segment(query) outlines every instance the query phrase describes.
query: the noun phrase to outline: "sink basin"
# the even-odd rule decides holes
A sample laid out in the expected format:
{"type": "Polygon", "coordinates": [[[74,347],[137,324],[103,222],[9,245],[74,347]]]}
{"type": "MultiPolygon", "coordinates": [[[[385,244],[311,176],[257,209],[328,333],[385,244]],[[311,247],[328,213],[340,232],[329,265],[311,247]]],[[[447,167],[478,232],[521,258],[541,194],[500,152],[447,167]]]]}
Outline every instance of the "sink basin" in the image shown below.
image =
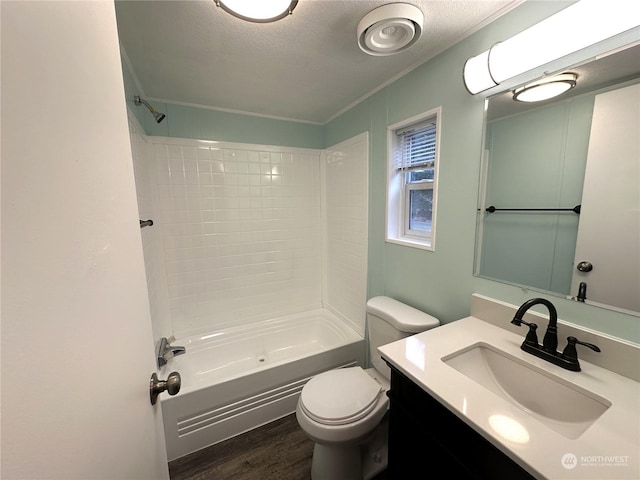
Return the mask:
{"type": "Polygon", "coordinates": [[[611,406],[611,402],[599,396],[550,373],[525,362],[485,343],[479,343],[442,358],[443,362],[495,394],[507,400],[552,429],[570,439],[576,439],[611,406]]]}

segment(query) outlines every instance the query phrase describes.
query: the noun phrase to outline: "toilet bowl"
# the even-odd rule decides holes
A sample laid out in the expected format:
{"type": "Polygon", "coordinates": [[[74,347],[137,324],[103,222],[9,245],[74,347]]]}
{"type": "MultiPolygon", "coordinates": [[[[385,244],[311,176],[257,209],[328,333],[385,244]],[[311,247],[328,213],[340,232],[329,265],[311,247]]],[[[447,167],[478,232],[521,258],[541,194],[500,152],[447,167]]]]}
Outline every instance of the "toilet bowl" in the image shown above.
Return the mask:
{"type": "Polygon", "coordinates": [[[336,369],[316,375],[303,387],[296,409],[296,417],[301,428],[314,443],[311,474],[312,480],[369,480],[387,467],[387,416],[389,401],[386,393],[389,389],[389,368],[377,352],[376,347],[437,326],[441,323],[434,317],[388,297],[374,297],[367,302],[367,328],[369,335],[369,348],[372,367],[365,369],[360,366],[336,369]]]}

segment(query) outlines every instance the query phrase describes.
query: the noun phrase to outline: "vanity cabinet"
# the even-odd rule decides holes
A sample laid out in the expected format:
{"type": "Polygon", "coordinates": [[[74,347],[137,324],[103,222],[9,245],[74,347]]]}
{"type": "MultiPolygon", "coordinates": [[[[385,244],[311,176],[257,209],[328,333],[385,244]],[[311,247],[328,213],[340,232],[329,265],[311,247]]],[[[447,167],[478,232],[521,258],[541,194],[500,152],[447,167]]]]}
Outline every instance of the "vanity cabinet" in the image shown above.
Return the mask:
{"type": "Polygon", "coordinates": [[[446,478],[488,480],[510,479],[508,480],[535,479],[531,475],[420,387],[391,365],[391,387],[388,393],[390,399],[388,469],[389,478],[396,479],[415,478],[415,472],[425,472],[426,479],[429,472],[446,472],[446,478]]]}

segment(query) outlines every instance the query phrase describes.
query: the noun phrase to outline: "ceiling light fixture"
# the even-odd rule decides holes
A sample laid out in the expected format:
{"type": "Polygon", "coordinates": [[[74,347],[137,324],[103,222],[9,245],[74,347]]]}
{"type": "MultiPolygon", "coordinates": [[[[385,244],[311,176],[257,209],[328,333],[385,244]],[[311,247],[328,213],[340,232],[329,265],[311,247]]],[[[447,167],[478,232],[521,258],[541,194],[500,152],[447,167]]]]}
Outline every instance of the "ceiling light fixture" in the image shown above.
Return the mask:
{"type": "Polygon", "coordinates": [[[286,17],[292,13],[299,0],[214,0],[217,6],[234,16],[243,20],[258,23],[267,23],[276,21],[286,17]]]}
{"type": "Polygon", "coordinates": [[[422,11],[414,5],[398,3],[381,6],[373,10],[363,17],[357,26],[358,44],[362,51],[373,56],[386,56],[402,52],[414,44],[421,37],[424,19],[422,11]]]}
{"type": "Polygon", "coordinates": [[[516,89],[513,92],[513,100],[527,103],[543,101],[552,98],[556,97],[566,92],[576,86],[577,74],[573,73],[563,73],[556,75],[533,82],[516,89]]]}
{"type": "Polygon", "coordinates": [[[504,81],[591,46],[622,33],[638,27],[637,3],[629,1],[616,2],[613,8],[610,3],[599,0],[581,0],[505,41],[497,43],[488,50],[466,61],[463,70],[463,78],[466,89],[473,95],[497,86],[504,81]]]}

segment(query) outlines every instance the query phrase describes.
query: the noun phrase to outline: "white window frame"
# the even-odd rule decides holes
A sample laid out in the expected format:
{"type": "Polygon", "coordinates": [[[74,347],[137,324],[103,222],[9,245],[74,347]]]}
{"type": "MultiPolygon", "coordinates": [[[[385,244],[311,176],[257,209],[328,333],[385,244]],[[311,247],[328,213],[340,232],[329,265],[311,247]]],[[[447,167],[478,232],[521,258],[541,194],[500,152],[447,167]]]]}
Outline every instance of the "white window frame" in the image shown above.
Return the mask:
{"type": "Polygon", "coordinates": [[[441,124],[441,106],[433,109],[387,127],[387,143],[388,147],[387,162],[387,191],[386,214],[386,242],[433,251],[435,250],[437,201],[441,124]],[[396,131],[434,119],[436,126],[436,147],[434,163],[434,176],[433,181],[414,183],[407,183],[405,179],[407,172],[396,169],[396,160],[400,142],[396,131]],[[431,233],[417,230],[410,230],[409,226],[410,216],[410,195],[412,190],[432,189],[433,193],[431,233]]]}

